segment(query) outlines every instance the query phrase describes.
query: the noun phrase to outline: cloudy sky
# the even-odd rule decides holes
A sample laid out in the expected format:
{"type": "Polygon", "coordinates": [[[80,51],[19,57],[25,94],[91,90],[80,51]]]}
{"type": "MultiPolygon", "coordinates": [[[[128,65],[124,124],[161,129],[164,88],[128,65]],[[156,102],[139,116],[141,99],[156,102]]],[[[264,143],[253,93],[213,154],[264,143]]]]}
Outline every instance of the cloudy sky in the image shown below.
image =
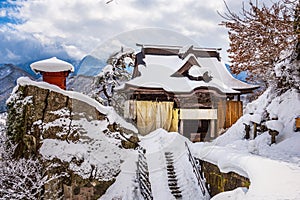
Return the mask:
{"type": "MultiPolygon", "coordinates": [[[[203,47],[219,47],[223,48],[221,54],[224,60],[228,60],[226,50],[229,44],[227,30],[218,24],[223,20],[217,13],[226,11],[223,0],[132,0],[47,0],[9,1],[0,1],[0,63],[18,63],[26,61],[30,61],[51,56],[55,56],[63,58],[71,58],[79,60],[86,55],[104,48],[103,44],[109,41],[119,44],[133,45],[137,42],[176,44],[193,43],[203,47]],[[126,37],[121,37],[117,40],[112,39],[121,35],[126,35],[126,37]],[[131,41],[126,43],[126,39],[131,41]]],[[[238,12],[242,4],[240,0],[225,0],[232,9],[238,12]]]]}

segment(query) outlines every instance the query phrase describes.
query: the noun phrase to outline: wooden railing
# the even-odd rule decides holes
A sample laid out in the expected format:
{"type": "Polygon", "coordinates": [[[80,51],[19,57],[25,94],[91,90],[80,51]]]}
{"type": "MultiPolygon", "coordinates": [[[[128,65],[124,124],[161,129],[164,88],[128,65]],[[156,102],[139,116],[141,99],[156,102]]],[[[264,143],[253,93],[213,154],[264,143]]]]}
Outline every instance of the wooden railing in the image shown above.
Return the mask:
{"type": "Polygon", "coordinates": [[[203,196],[207,195],[208,191],[206,187],[205,180],[202,174],[200,162],[201,162],[201,160],[196,158],[192,155],[187,143],[186,141],[185,144],[185,145],[187,149],[188,155],[189,160],[193,168],[193,171],[197,179],[198,183],[198,184],[203,195],[203,196]]]}
{"type": "Polygon", "coordinates": [[[141,194],[145,200],[153,200],[152,192],[151,188],[151,184],[149,180],[149,174],[148,167],[145,155],[145,150],[143,149],[138,149],[138,154],[137,169],[136,173],[137,175],[137,179],[141,192],[141,194]]]}

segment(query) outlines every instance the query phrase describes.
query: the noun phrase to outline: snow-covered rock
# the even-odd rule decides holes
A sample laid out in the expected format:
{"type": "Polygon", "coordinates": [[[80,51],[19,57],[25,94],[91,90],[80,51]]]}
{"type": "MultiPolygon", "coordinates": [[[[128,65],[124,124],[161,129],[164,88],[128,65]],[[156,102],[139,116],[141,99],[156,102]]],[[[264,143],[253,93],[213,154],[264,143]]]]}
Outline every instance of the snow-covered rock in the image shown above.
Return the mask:
{"type": "Polygon", "coordinates": [[[17,87],[15,87],[11,96],[7,101],[8,107],[8,134],[18,145],[15,155],[29,157],[32,155],[39,155],[43,160],[45,166],[50,166],[50,168],[45,168],[49,174],[66,174],[59,180],[61,184],[52,187],[83,187],[87,185],[93,185],[94,194],[100,194],[97,188],[107,188],[113,181],[120,171],[120,166],[127,151],[122,146],[122,137],[120,133],[129,134],[136,132],[135,128],[120,117],[115,112],[111,107],[106,107],[85,95],[75,92],[62,90],[58,87],[44,82],[37,82],[33,81],[28,78],[19,78],[17,87]]]}

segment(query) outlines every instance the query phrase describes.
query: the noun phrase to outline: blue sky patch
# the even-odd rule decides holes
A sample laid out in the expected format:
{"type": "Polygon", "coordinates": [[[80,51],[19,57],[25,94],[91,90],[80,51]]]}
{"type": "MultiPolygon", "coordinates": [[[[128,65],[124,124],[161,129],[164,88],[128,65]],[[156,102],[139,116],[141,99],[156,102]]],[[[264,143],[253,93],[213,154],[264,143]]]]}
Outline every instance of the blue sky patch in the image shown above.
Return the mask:
{"type": "Polygon", "coordinates": [[[13,12],[18,12],[19,6],[11,2],[15,2],[13,1],[6,1],[0,0],[0,24],[9,24],[7,23],[15,24],[19,24],[23,22],[22,20],[14,17],[10,14],[13,10],[13,12]]]}

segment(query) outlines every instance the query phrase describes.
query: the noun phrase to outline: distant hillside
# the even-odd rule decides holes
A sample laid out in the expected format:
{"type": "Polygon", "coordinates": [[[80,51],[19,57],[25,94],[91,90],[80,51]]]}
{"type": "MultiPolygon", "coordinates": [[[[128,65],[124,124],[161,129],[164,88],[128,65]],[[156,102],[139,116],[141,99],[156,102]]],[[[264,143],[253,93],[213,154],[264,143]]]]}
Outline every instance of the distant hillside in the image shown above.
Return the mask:
{"type": "Polygon", "coordinates": [[[247,72],[245,71],[242,72],[237,75],[232,73],[231,68],[230,70],[230,65],[229,64],[225,64],[225,65],[227,69],[232,75],[232,76],[241,81],[246,82],[248,82],[246,80],[248,76],[247,72]]]}
{"type": "Polygon", "coordinates": [[[106,66],[106,62],[90,55],[87,55],[81,60],[78,66],[78,70],[76,74],[79,75],[91,76],[95,76],[101,72],[103,68],[104,67],[106,66]]]}
{"type": "Polygon", "coordinates": [[[0,98],[0,113],[5,112],[6,110],[6,100],[7,100],[16,84],[16,80],[20,77],[25,76],[35,79],[33,76],[24,70],[21,69],[21,68],[11,64],[3,64],[5,65],[0,65],[0,79],[1,83],[0,98]]]}

